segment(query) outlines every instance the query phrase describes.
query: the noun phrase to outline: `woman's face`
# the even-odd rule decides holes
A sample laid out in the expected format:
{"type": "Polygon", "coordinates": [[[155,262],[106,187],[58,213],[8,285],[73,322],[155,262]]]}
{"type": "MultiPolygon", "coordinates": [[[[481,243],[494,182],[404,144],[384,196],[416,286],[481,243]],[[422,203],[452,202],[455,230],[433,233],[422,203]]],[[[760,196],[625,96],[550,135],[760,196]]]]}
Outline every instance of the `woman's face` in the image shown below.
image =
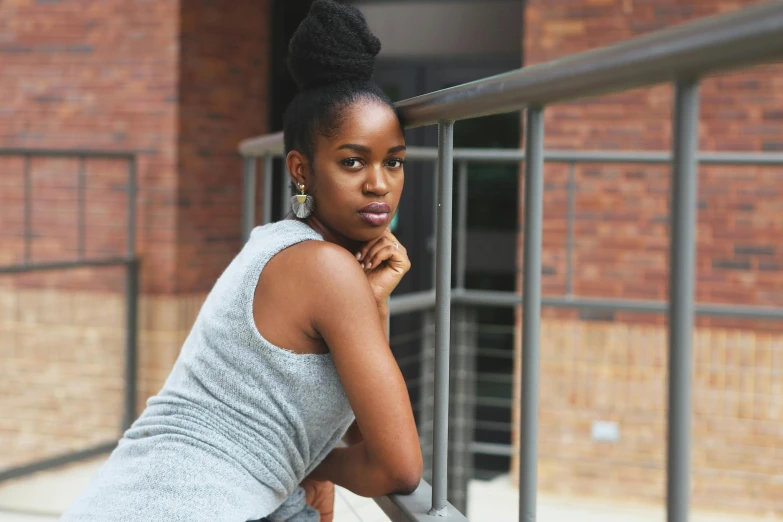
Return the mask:
{"type": "Polygon", "coordinates": [[[404,183],[404,169],[405,147],[404,136],[396,114],[391,108],[378,101],[359,101],[344,110],[342,124],[334,138],[317,137],[313,165],[302,171],[307,173],[305,183],[306,190],[315,200],[315,210],[313,219],[332,231],[352,241],[364,242],[380,237],[390,223],[398,207],[404,183]]]}

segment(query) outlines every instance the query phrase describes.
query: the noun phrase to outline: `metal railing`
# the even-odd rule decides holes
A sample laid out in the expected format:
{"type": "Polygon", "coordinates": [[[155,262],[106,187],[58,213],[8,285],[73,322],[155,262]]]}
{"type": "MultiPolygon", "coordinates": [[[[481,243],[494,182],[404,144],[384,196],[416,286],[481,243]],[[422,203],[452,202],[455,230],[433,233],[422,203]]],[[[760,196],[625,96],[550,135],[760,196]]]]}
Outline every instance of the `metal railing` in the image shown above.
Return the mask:
{"type": "MultiPolygon", "coordinates": [[[[569,181],[566,185],[569,204],[567,212],[566,296],[544,295],[541,300],[542,306],[563,309],[576,309],[581,311],[663,313],[667,311],[667,302],[652,300],[588,297],[573,295],[573,245],[575,241],[573,223],[575,218],[574,199],[579,187],[574,179],[575,166],[585,164],[626,164],[659,165],[671,162],[671,155],[665,152],[627,151],[544,151],[545,163],[561,163],[567,165],[569,181]]],[[[458,174],[457,182],[462,188],[455,199],[457,218],[454,229],[454,266],[455,286],[452,290],[451,303],[457,306],[512,308],[520,306],[520,294],[511,291],[465,289],[467,237],[465,218],[468,214],[467,198],[462,197],[471,165],[492,163],[499,164],[517,164],[524,160],[524,151],[505,149],[455,149],[453,154],[458,174]]],[[[777,307],[706,303],[696,303],[694,313],[707,317],[720,317],[742,319],[783,320],[783,308],[777,307]]],[[[701,153],[698,158],[699,164],[710,165],[759,167],[783,165],[783,153],[701,153]]],[[[432,290],[395,296],[390,300],[390,315],[394,317],[406,314],[433,311],[437,293],[432,290]]],[[[511,445],[471,441],[468,450],[478,454],[512,456],[511,445]]],[[[437,148],[409,147],[405,160],[432,163],[437,159],[437,148]]],[[[406,335],[395,336],[395,342],[406,342],[413,338],[420,340],[424,332],[414,332],[406,335]]],[[[410,365],[419,361],[418,357],[409,356],[397,362],[410,365]]],[[[262,225],[271,222],[272,214],[264,211],[262,225]]],[[[409,388],[423,385],[420,379],[408,383],[409,388]]],[[[477,346],[476,356],[484,356],[485,350],[477,346]]],[[[282,170],[278,175],[286,181],[288,174],[282,170]]],[[[480,396],[475,398],[477,406],[483,403],[480,396]]],[[[277,158],[280,154],[270,154],[268,158],[277,158]]],[[[263,181],[267,182],[272,177],[264,175],[263,181]]],[[[255,199],[249,206],[254,209],[255,199]]],[[[481,176],[470,172],[470,176],[481,176]]]]}
{"type": "MultiPolygon", "coordinates": [[[[439,129],[436,276],[436,355],[433,478],[432,493],[424,482],[414,495],[389,497],[378,501],[392,520],[425,520],[430,515],[446,516],[447,520],[465,520],[446,500],[449,332],[450,306],[456,299],[491,305],[502,299],[513,306],[522,305],[523,371],[522,378],[519,521],[534,522],[536,517],[539,322],[542,303],[541,286],[544,138],[544,107],[555,103],[672,81],[675,91],[672,155],[672,209],[670,262],[668,430],[667,477],[667,521],[680,522],[688,520],[690,487],[691,342],[694,312],[695,225],[697,208],[697,168],[698,84],[702,76],[783,58],[783,3],[774,1],[727,15],[712,17],[625,42],[402,101],[396,104],[408,129],[437,123],[439,129]],[[512,294],[496,295],[463,290],[452,293],[451,282],[453,160],[458,157],[453,149],[454,121],[526,109],[523,297],[512,294]]],[[[253,226],[255,183],[255,157],[264,156],[264,172],[270,172],[272,154],[282,153],[282,133],[246,140],[239,147],[245,160],[245,215],[242,226],[246,235],[253,226]]],[[[665,307],[659,303],[603,302],[582,299],[580,304],[657,311],[665,307]]],[[[398,298],[389,310],[411,310],[420,306],[431,306],[432,294],[398,298]]],[[[271,176],[264,176],[264,222],[271,220],[271,176]]],[[[700,311],[723,314],[728,311],[712,306],[700,311]]],[[[761,311],[765,317],[780,317],[780,310],[761,311]]],[[[567,297],[563,305],[577,305],[577,299],[567,297]]]]}
{"type": "MultiPolygon", "coordinates": [[[[0,148],[0,157],[23,157],[23,221],[24,251],[22,263],[0,267],[0,276],[26,273],[108,267],[125,267],[124,293],[125,301],[124,377],[123,408],[121,423],[118,427],[120,433],[130,427],[136,414],[138,316],[140,261],[136,253],[136,207],[137,185],[137,159],[135,154],[130,152],[107,152],[88,150],[60,150],[13,148],[0,148]],[[32,254],[32,241],[34,237],[32,223],[33,188],[31,162],[33,158],[55,158],[74,159],[78,161],[77,184],[77,211],[76,260],[34,262],[32,254]],[[125,190],[127,197],[125,254],[121,256],[99,257],[88,257],[86,253],[86,193],[87,183],[86,162],[91,159],[104,159],[124,161],[127,166],[125,190]]],[[[110,440],[92,446],[88,448],[38,460],[34,462],[0,471],[0,482],[91,458],[112,451],[117,444],[117,440],[110,440]]]]}

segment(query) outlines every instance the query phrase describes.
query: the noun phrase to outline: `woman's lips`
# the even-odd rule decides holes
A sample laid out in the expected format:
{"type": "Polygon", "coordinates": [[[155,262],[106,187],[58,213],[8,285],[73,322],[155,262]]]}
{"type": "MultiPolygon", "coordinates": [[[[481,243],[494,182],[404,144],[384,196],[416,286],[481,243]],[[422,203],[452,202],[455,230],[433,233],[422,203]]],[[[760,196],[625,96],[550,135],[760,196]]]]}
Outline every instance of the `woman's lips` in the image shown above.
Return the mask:
{"type": "Polygon", "coordinates": [[[379,203],[372,203],[366,206],[359,211],[359,214],[364,221],[374,226],[380,226],[387,223],[390,215],[391,209],[386,203],[379,203]]]}
{"type": "Polygon", "coordinates": [[[389,217],[389,213],[377,213],[363,212],[359,212],[359,214],[364,221],[374,226],[378,226],[383,225],[387,222],[389,217]]]}

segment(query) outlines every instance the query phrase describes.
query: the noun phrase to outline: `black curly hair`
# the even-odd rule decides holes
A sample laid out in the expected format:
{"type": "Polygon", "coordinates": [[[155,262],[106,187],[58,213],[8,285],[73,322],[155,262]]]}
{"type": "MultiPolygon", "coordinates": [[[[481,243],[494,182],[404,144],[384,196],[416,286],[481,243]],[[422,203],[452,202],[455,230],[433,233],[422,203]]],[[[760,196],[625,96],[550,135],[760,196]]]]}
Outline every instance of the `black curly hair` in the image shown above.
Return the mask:
{"type": "Polygon", "coordinates": [[[355,7],[342,5],[333,0],[314,0],[307,16],[299,26],[290,40],[287,61],[288,68],[300,91],[287,108],[284,117],[284,145],[286,154],[293,150],[299,150],[309,161],[313,160],[317,135],[329,138],[333,137],[344,121],[343,110],[358,100],[378,101],[395,110],[390,100],[372,81],[375,57],[381,49],[380,41],[371,32],[362,13],[355,7]]]}

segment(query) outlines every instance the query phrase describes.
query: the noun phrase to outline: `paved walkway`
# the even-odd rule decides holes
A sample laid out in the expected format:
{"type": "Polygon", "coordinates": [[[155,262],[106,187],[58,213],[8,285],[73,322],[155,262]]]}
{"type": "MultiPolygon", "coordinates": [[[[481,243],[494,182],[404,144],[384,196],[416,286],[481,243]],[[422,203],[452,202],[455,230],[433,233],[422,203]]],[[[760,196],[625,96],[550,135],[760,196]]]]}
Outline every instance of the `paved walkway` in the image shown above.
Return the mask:
{"type": "MultiPolygon", "coordinates": [[[[0,485],[0,522],[54,522],[87,483],[102,461],[97,460],[49,472],[40,473],[33,476],[0,485]]],[[[539,498],[538,522],[665,522],[663,507],[602,500],[566,498],[541,494],[539,498]]],[[[469,509],[467,516],[471,522],[518,522],[518,494],[511,484],[509,476],[502,476],[492,481],[473,481],[469,488],[469,509]]],[[[335,510],[335,522],[387,522],[388,519],[372,500],[355,495],[344,489],[338,488],[335,510]]],[[[757,522],[782,519],[749,517],[704,513],[693,513],[692,522],[757,522]]]]}

